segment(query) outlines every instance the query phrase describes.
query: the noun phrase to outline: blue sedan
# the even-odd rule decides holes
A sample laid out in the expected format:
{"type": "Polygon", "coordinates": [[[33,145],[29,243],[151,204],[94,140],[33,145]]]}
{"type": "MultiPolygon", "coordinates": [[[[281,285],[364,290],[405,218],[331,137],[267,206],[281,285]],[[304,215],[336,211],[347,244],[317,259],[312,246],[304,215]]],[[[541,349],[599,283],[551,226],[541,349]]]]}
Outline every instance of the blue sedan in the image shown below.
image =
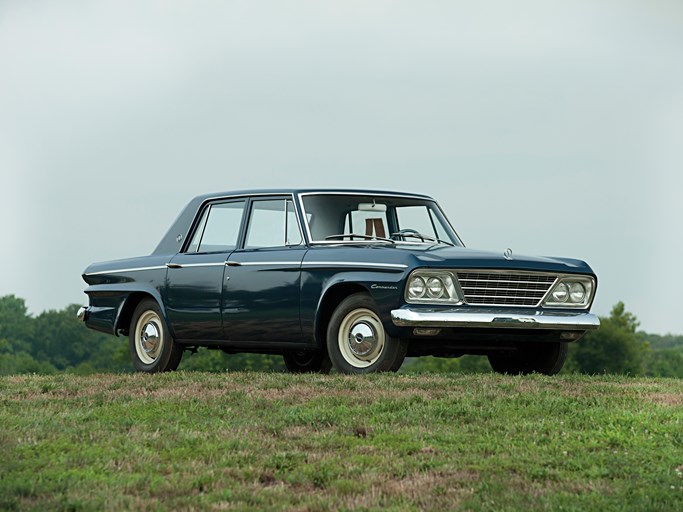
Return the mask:
{"type": "Polygon", "coordinates": [[[495,372],[556,374],[565,362],[569,343],[578,341],[586,331],[600,327],[598,318],[589,312],[596,292],[597,278],[587,263],[575,259],[519,256],[508,251],[500,254],[467,249],[434,199],[413,193],[357,190],[259,190],[208,194],[194,198],[184,209],[151,255],[90,265],[83,274],[90,303],[77,313],[87,327],[115,335],[127,335],[133,366],[142,373],[176,370],[184,351],[205,347],[232,353],[244,352],[282,355],[290,372],[327,372],[332,368],[348,374],[398,370],[406,356],[430,355],[452,357],[469,354],[486,355],[495,372]]]}

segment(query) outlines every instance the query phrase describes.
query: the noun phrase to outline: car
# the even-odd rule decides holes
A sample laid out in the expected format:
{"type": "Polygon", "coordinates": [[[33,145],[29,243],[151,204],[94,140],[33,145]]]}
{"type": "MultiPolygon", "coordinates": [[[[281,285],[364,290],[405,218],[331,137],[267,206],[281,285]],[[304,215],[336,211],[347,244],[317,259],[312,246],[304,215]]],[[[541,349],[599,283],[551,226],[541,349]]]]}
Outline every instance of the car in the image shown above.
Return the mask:
{"type": "Polygon", "coordinates": [[[589,312],[597,289],[597,277],[587,263],[576,259],[520,256],[509,250],[496,253],[467,249],[436,201],[427,195],[364,190],[283,189],[228,192],[202,195],[190,200],[151,255],[90,265],[83,274],[90,305],[79,308],[78,316],[88,328],[127,338],[134,369],[148,373],[177,370],[183,353],[204,347],[226,351],[282,355],[287,369],[293,372],[327,372],[333,368],[346,375],[399,370],[406,356],[458,357],[467,354],[487,356],[493,371],[520,375],[535,372],[551,375],[563,368],[569,344],[600,325],[598,317],[589,312]]]}

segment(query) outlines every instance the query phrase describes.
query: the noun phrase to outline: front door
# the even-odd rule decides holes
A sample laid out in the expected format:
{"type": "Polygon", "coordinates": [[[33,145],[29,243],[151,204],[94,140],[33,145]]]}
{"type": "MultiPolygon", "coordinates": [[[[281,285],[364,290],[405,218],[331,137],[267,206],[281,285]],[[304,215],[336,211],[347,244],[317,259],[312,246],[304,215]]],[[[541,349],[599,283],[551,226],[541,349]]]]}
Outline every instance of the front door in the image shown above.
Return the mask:
{"type": "Polygon", "coordinates": [[[226,267],[222,302],[223,320],[226,338],[231,341],[285,342],[302,343],[300,319],[300,289],[301,263],[307,250],[304,244],[291,196],[274,198],[252,199],[242,248],[235,251],[231,254],[226,267]]]}
{"type": "Polygon", "coordinates": [[[246,200],[242,199],[209,204],[205,207],[191,237],[191,241],[184,251],[174,256],[168,265],[165,302],[170,325],[176,339],[183,341],[211,341],[224,339],[221,308],[221,302],[226,265],[227,260],[237,244],[246,200]]]}

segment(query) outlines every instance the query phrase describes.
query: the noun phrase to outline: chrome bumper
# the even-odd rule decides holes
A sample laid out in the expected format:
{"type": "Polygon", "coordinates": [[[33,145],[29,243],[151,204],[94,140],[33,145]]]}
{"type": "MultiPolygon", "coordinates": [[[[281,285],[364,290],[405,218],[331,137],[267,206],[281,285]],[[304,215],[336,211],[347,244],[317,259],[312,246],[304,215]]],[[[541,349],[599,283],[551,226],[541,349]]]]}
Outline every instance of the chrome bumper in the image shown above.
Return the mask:
{"type": "Polygon", "coordinates": [[[89,312],[89,308],[84,306],[80,307],[77,313],[77,318],[81,321],[86,321],[89,312]]]}
{"type": "Polygon", "coordinates": [[[510,309],[490,308],[463,309],[459,308],[413,308],[407,306],[391,311],[391,317],[394,324],[400,327],[420,327],[439,328],[454,327],[485,328],[538,329],[548,330],[581,331],[597,329],[600,325],[600,321],[597,316],[584,311],[570,312],[526,310],[511,311],[510,309]]]}

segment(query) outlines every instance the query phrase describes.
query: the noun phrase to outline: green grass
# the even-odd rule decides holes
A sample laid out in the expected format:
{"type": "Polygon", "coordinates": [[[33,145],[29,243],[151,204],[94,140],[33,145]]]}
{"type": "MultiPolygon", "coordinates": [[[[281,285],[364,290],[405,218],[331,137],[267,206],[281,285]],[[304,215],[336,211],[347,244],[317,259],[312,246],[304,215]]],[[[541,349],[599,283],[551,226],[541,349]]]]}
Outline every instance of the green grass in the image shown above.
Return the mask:
{"type": "Polygon", "coordinates": [[[163,375],[19,376],[0,378],[0,510],[345,510],[683,510],[683,381],[600,376],[514,377],[492,375],[377,375],[361,377],[248,373],[215,374],[181,372],[163,375]]]}

